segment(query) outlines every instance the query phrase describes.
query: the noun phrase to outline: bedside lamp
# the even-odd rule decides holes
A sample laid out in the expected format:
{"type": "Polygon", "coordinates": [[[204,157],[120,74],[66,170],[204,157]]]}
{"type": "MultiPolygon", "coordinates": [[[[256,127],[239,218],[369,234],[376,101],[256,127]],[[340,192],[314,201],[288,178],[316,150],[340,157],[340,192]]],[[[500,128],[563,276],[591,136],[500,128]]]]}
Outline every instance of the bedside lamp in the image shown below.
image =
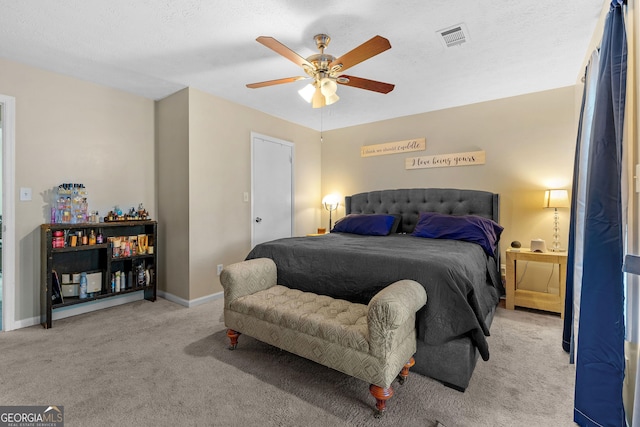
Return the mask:
{"type": "Polygon", "coordinates": [[[325,209],[329,211],[330,216],[329,231],[331,231],[332,225],[332,211],[336,210],[338,208],[339,202],[339,198],[338,196],[334,194],[330,194],[330,195],[325,196],[322,201],[322,205],[323,205],[325,209]]]}
{"type": "Polygon", "coordinates": [[[563,189],[551,189],[545,191],[544,197],[543,208],[554,208],[553,245],[551,249],[552,252],[560,252],[559,231],[559,219],[558,208],[569,208],[569,202],[568,191],[563,189]]]}

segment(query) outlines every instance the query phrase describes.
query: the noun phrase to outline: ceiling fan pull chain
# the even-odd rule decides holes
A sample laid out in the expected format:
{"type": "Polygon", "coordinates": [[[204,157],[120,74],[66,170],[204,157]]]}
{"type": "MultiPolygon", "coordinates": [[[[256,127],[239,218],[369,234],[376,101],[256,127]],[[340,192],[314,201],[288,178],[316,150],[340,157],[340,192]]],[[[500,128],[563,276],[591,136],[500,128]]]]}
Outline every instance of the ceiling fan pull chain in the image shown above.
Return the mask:
{"type": "Polygon", "coordinates": [[[323,111],[324,110],[320,109],[320,142],[323,143],[323,111]]]}

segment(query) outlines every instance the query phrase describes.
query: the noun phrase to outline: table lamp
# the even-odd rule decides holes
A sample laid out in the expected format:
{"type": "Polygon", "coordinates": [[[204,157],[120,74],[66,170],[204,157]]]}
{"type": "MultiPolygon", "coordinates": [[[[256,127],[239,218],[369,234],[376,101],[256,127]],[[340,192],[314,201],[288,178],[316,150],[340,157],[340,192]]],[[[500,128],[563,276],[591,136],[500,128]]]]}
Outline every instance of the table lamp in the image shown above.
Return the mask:
{"type": "Polygon", "coordinates": [[[339,202],[339,198],[336,194],[332,194],[325,196],[322,201],[322,203],[325,209],[329,211],[330,218],[329,219],[329,231],[331,231],[332,227],[332,211],[336,210],[338,208],[339,202]]]}
{"type": "Polygon", "coordinates": [[[554,208],[553,244],[551,250],[553,252],[558,252],[563,251],[560,249],[559,232],[559,219],[558,208],[569,208],[569,202],[568,191],[563,189],[551,189],[545,191],[544,197],[543,208],[554,208]]]}

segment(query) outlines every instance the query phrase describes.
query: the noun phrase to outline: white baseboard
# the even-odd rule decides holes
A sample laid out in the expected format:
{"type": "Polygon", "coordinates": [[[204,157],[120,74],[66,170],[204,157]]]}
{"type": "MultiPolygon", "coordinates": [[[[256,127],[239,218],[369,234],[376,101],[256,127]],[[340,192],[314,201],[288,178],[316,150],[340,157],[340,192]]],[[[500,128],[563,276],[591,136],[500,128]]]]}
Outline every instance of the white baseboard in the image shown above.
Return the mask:
{"type": "MultiPolygon", "coordinates": [[[[52,321],[87,313],[97,310],[116,306],[144,299],[144,290],[106,299],[98,300],[85,303],[56,309],[52,311],[52,321]]],[[[40,316],[31,318],[16,320],[14,323],[14,330],[38,325],[42,323],[42,320],[40,316]]]]}
{"type": "Polygon", "coordinates": [[[71,306],[59,308],[52,311],[52,320],[57,320],[77,315],[83,314],[102,309],[116,306],[144,299],[144,291],[141,291],[130,293],[124,295],[111,297],[106,299],[97,300],[71,306]]]}
{"type": "Polygon", "coordinates": [[[41,318],[39,317],[33,317],[31,318],[18,320],[14,321],[12,330],[29,327],[40,324],[41,322],[41,318]]]}
{"type": "Polygon", "coordinates": [[[197,306],[205,303],[211,301],[223,298],[224,294],[220,292],[212,294],[192,300],[188,300],[181,298],[169,293],[164,291],[158,290],[157,295],[170,301],[181,305],[189,308],[197,306]]]}
{"type": "MultiPolygon", "coordinates": [[[[116,306],[144,299],[144,291],[139,291],[119,296],[84,303],[66,307],[58,308],[52,312],[52,321],[87,313],[97,310],[116,306]]],[[[220,292],[192,300],[186,300],[164,291],[157,290],[157,296],[189,308],[203,304],[207,302],[223,298],[224,294],[220,292]]],[[[41,324],[41,319],[39,316],[26,319],[16,320],[13,329],[19,329],[41,324]]]]}

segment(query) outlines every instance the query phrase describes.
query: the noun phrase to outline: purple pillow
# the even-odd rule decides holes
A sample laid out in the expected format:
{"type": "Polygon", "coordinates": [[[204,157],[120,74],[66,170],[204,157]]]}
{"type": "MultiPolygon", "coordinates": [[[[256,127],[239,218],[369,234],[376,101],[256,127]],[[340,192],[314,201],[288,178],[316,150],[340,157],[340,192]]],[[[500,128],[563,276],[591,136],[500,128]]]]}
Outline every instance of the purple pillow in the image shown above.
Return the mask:
{"type": "Polygon", "coordinates": [[[364,235],[381,236],[385,236],[389,234],[394,224],[395,218],[393,215],[377,214],[350,214],[336,222],[332,232],[340,232],[364,235]]]}
{"type": "Polygon", "coordinates": [[[473,215],[456,216],[443,214],[432,212],[421,212],[419,218],[412,235],[419,237],[461,240],[479,244],[489,256],[494,256],[503,227],[490,219],[473,215]]]}

